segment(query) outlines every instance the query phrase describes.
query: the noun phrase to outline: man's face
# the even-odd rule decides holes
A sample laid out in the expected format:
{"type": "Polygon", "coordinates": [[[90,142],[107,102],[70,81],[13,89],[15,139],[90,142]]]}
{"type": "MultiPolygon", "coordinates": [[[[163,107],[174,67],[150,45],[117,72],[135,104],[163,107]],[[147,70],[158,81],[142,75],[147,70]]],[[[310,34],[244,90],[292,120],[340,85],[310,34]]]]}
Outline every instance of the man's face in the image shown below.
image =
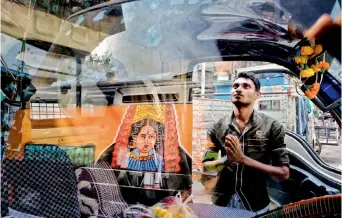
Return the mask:
{"type": "Polygon", "coordinates": [[[254,84],[252,80],[245,78],[238,78],[238,79],[234,81],[231,92],[232,99],[232,103],[237,107],[239,107],[253,105],[256,99],[260,96],[260,92],[256,91],[255,85],[254,84]]]}

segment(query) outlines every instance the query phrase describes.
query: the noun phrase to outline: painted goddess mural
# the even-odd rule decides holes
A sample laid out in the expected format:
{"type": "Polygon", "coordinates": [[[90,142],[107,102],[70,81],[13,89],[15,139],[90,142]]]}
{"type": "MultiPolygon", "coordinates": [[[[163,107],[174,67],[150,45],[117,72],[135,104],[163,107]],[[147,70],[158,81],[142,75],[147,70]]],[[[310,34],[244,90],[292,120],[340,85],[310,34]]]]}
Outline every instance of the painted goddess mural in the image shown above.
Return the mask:
{"type": "Polygon", "coordinates": [[[156,203],[163,198],[178,193],[178,191],[187,190],[191,189],[191,157],[180,144],[180,140],[177,128],[177,120],[174,105],[169,104],[163,105],[133,105],[129,106],[123,118],[119,127],[113,144],[105,150],[101,156],[101,159],[107,161],[115,171],[119,182],[121,191],[126,201],[130,203],[143,202],[147,205],[156,203]],[[140,186],[143,189],[135,189],[140,186]],[[163,189],[169,191],[162,191],[163,189]]]}
{"type": "Polygon", "coordinates": [[[128,159],[127,164],[127,169],[142,171],[160,172],[164,172],[163,148],[162,150],[161,146],[163,145],[164,125],[152,119],[148,118],[135,122],[132,127],[129,145],[130,150],[128,159]],[[159,151],[159,153],[156,152],[159,151]]]}
{"type": "Polygon", "coordinates": [[[113,168],[124,168],[132,170],[155,172],[179,172],[180,168],[179,164],[180,158],[178,150],[179,148],[179,143],[176,119],[173,106],[171,105],[134,105],[129,107],[126,113],[118,132],[115,142],[116,144],[113,150],[112,160],[111,164],[113,168]]]}

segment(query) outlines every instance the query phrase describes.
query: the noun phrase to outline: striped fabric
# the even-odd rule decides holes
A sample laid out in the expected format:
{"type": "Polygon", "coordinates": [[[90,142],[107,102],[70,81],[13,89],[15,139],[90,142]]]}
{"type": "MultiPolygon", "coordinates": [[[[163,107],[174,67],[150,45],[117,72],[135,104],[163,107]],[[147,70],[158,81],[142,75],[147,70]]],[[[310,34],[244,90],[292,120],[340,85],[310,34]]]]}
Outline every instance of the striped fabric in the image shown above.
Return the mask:
{"type": "Polygon", "coordinates": [[[84,167],[80,168],[76,170],[76,175],[78,182],[77,188],[78,190],[78,197],[80,209],[83,217],[95,216],[98,217],[116,217],[124,211],[128,206],[124,200],[123,200],[117,180],[113,171],[108,163],[103,161],[84,167]]]}

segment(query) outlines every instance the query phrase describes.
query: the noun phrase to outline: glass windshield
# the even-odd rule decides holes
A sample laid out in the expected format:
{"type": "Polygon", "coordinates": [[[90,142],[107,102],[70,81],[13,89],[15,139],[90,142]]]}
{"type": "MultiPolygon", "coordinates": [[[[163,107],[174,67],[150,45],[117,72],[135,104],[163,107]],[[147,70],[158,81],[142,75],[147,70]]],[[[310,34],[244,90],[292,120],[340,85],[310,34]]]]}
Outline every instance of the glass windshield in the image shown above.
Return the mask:
{"type": "MultiPolygon", "coordinates": [[[[309,1],[199,0],[83,1],[32,1],[28,2],[6,1],[2,2],[1,55],[1,133],[2,183],[2,216],[49,217],[132,217],[138,214],[155,218],[175,217],[194,218],[208,212],[208,218],[240,214],[240,218],[269,213],[282,213],[292,203],[317,197],[314,203],[328,199],[335,202],[337,194],[341,193],[340,125],[341,121],[341,63],[328,52],[321,55],[330,68],[321,74],[321,82],[317,97],[308,99],[300,68],[295,60],[298,45],[304,41],[293,37],[288,26],[293,22],[305,31],[324,13],[336,20],[340,13],[340,1],[309,1]]],[[[327,211],[321,206],[322,216],[341,212],[327,211]]],[[[315,82],[311,76],[307,81],[315,82]]]]}
{"type": "MultiPolygon", "coordinates": [[[[175,76],[189,72],[198,59],[206,57],[214,58],[219,61],[224,57],[237,52],[242,55],[253,55],[253,48],[242,48],[236,45],[220,45],[218,40],[243,41],[251,40],[256,41],[265,40],[292,47],[298,42],[288,35],[285,24],[289,22],[291,15],[286,9],[288,5],[281,6],[275,3],[262,3],[252,2],[237,10],[237,6],[233,4],[198,2],[176,2],[135,1],[119,4],[111,4],[100,7],[71,16],[64,24],[47,56],[51,59],[57,61],[57,80],[53,85],[76,82],[77,78],[84,83],[94,83],[102,81],[119,82],[126,82],[150,80],[168,80],[175,76]]],[[[340,98],[339,87],[324,80],[324,88],[320,97],[324,105],[329,105],[340,98]],[[336,93],[331,96],[324,93],[336,93]]],[[[335,77],[339,75],[338,61],[333,59],[331,71],[335,77]]],[[[336,5],[327,5],[319,10],[335,14],[336,5]]],[[[267,54],[262,54],[259,58],[266,58],[267,54]]],[[[292,18],[297,18],[296,9],[292,18]]],[[[303,20],[299,18],[296,21],[302,24],[303,20]]],[[[311,18],[309,22],[313,22],[315,18],[311,18]]],[[[25,64],[30,65],[28,59],[25,64]]],[[[41,67],[49,64],[43,63],[41,67]]]]}
{"type": "MultiPolygon", "coordinates": [[[[215,57],[221,59],[221,52],[214,39],[222,39],[241,40],[249,38],[259,39],[265,37],[269,40],[287,44],[292,42],[285,29],[261,19],[251,19],[251,17],[259,17],[259,14],[252,10],[256,5],[251,5],[245,8],[246,17],[233,16],[227,20],[224,14],[231,12],[232,8],[228,7],[220,7],[224,4],[208,4],[197,2],[187,2],[179,1],[163,2],[136,1],[106,6],[86,12],[74,15],[67,21],[72,24],[64,25],[63,30],[55,42],[63,45],[69,42],[69,48],[76,47],[83,52],[80,58],[82,71],[82,75],[90,80],[98,80],[104,78],[105,72],[115,71],[115,80],[120,82],[127,81],[171,78],[176,75],[188,72],[190,62],[203,55],[215,57]],[[84,40],[79,41],[79,34],[86,34],[89,41],[86,45],[84,40]],[[218,17],[215,15],[223,15],[218,17]]],[[[285,16],[280,19],[283,23],[287,21],[285,16]]]]}

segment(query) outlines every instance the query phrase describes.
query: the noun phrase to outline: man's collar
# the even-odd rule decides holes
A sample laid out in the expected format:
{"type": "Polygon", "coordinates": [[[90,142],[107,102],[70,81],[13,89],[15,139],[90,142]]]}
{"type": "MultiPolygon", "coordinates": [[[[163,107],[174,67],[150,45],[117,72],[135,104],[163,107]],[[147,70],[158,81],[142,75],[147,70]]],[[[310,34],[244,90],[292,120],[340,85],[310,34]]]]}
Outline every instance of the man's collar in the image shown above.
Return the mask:
{"type": "MultiPolygon", "coordinates": [[[[254,109],[251,116],[249,122],[248,120],[248,125],[249,123],[253,126],[256,126],[258,123],[259,115],[258,117],[258,112],[254,109]]],[[[236,125],[237,124],[236,121],[234,114],[234,111],[233,111],[230,117],[230,119],[229,123],[232,124],[233,124],[234,120],[236,125]]]]}

